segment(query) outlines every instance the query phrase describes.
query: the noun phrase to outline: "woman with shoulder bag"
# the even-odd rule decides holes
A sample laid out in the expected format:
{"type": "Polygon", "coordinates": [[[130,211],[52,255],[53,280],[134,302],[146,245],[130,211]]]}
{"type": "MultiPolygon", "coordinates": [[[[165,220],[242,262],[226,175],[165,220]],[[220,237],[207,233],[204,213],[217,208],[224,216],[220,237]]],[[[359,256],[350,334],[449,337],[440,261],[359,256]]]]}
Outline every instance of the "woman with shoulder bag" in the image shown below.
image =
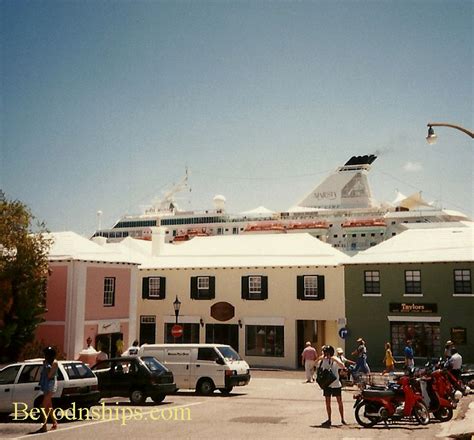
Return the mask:
{"type": "Polygon", "coordinates": [[[339,379],[339,369],[344,368],[344,365],[338,357],[334,356],[335,352],[332,346],[327,345],[322,348],[322,355],[317,360],[319,363],[317,374],[317,380],[322,389],[326,404],[326,408],[328,419],[320,425],[323,427],[331,427],[331,396],[336,397],[342,424],[346,425],[344,418],[343,406],[341,393],[342,389],[342,385],[339,379]],[[325,383],[332,379],[333,379],[330,383],[325,383]]]}

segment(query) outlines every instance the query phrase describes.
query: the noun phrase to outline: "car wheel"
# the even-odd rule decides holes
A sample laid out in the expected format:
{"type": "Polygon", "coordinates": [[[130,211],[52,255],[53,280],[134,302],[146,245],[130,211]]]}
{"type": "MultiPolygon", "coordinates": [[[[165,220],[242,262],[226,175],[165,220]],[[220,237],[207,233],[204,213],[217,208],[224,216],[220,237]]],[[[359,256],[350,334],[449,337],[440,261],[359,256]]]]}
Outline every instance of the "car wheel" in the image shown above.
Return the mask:
{"type": "Polygon", "coordinates": [[[163,401],[165,399],[166,395],[164,394],[158,394],[151,397],[152,399],[155,403],[159,403],[163,401]]]}
{"type": "Polygon", "coordinates": [[[197,390],[200,394],[205,395],[210,395],[214,392],[215,386],[212,380],[210,379],[203,379],[200,383],[197,390]]]}
{"type": "Polygon", "coordinates": [[[233,389],[233,386],[228,386],[224,388],[219,388],[219,390],[222,394],[227,395],[231,393],[233,389]]]}
{"type": "Polygon", "coordinates": [[[141,390],[139,389],[134,389],[130,394],[130,399],[131,403],[137,405],[141,405],[145,403],[147,397],[145,393],[141,390]]]}

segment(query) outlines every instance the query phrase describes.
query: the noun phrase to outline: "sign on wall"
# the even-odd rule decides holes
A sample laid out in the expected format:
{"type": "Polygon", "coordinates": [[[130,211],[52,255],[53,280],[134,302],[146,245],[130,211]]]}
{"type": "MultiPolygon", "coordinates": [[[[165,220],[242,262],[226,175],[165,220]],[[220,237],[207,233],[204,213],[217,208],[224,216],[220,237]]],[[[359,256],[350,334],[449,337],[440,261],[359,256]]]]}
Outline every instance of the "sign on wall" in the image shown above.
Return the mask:
{"type": "Polygon", "coordinates": [[[437,303],[389,303],[389,309],[390,313],[403,313],[412,314],[433,313],[437,313],[437,303]]]}

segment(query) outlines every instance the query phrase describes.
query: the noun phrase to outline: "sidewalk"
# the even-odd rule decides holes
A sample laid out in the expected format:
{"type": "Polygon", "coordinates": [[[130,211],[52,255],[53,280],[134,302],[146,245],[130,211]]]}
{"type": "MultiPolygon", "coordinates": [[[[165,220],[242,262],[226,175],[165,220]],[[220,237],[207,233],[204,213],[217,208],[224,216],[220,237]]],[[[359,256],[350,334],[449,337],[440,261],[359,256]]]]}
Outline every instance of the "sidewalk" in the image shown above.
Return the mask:
{"type": "Polygon", "coordinates": [[[469,440],[474,438],[474,395],[471,394],[462,398],[459,405],[459,411],[456,417],[451,421],[443,424],[443,426],[440,432],[437,436],[439,438],[449,438],[463,440],[469,440]]]}

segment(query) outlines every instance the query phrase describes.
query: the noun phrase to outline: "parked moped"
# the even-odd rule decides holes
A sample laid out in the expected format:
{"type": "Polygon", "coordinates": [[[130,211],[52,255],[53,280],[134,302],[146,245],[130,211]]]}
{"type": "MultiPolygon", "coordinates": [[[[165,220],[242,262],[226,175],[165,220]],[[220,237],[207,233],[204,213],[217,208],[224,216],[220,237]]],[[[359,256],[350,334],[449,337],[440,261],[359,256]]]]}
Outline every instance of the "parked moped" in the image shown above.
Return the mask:
{"type": "Polygon", "coordinates": [[[415,379],[406,375],[399,378],[398,382],[382,389],[372,388],[365,389],[355,396],[356,401],[354,405],[355,411],[355,417],[358,423],[364,427],[371,427],[380,422],[384,422],[387,426],[387,421],[395,421],[414,417],[419,424],[425,425],[429,423],[430,417],[429,411],[420,393],[416,392],[413,385],[415,379]]]}

